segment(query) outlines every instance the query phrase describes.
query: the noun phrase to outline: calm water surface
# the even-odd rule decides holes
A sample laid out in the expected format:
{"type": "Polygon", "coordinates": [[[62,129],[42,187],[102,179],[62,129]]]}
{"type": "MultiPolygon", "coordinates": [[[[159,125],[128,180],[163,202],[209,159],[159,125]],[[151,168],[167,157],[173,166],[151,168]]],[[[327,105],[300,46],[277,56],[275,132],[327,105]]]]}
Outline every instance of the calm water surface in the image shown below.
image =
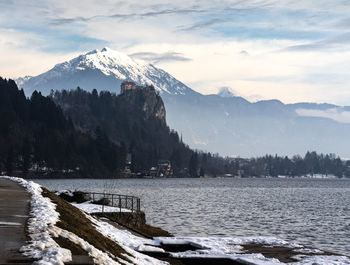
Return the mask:
{"type": "Polygon", "coordinates": [[[149,223],[163,228],[176,235],[187,236],[214,236],[225,237],[248,236],[271,236],[306,245],[345,254],[350,255],[350,180],[290,179],[237,179],[224,178],[220,179],[126,179],[108,180],[86,179],[64,180],[34,180],[52,190],[60,190],[65,189],[101,192],[110,192],[137,196],[141,198],[141,204],[149,223]]]}

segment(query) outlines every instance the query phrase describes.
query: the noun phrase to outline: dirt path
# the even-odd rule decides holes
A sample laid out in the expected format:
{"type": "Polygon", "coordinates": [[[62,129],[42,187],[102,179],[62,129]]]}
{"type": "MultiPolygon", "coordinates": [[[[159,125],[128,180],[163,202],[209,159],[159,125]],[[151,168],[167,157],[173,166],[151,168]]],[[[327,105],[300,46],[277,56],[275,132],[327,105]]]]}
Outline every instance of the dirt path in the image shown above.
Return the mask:
{"type": "Polygon", "coordinates": [[[30,206],[30,196],[23,187],[12,181],[0,178],[0,251],[0,264],[12,264],[10,263],[29,264],[33,263],[29,259],[21,255],[19,249],[26,244],[25,226],[28,218],[30,206]]]}

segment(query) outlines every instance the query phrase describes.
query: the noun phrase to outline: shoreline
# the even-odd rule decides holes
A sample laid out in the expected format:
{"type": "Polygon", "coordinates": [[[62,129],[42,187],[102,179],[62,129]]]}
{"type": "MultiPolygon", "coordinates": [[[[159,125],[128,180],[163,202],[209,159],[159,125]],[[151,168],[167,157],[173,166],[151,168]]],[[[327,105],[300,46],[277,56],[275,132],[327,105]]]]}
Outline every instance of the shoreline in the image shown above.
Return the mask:
{"type": "Polygon", "coordinates": [[[218,236],[253,236],[258,235],[265,236],[276,235],[285,240],[316,247],[330,251],[349,254],[349,240],[346,236],[342,224],[346,219],[347,214],[346,206],[348,201],[346,195],[350,187],[348,180],[278,179],[191,179],[135,180],[70,180],[36,181],[39,183],[52,189],[62,190],[66,189],[103,192],[106,187],[112,187],[106,192],[116,192],[137,196],[141,196],[142,208],[147,215],[149,223],[155,225],[160,224],[164,229],[181,236],[205,236],[209,235],[218,236]],[[323,231],[324,225],[319,222],[313,222],[309,219],[316,214],[321,219],[332,223],[332,231],[337,231],[337,237],[333,238],[330,232],[323,231]],[[328,198],[320,208],[312,201],[328,198]],[[222,218],[215,220],[215,213],[221,213],[222,218]],[[333,200],[334,196],[345,199],[338,202],[333,200]],[[339,210],[344,213],[339,218],[335,218],[339,210]],[[214,214],[203,215],[199,209],[214,214]],[[251,215],[253,219],[245,221],[247,215],[251,215]],[[214,205],[220,205],[220,201],[225,204],[218,208],[214,205]],[[225,191],[221,200],[220,190],[225,191]],[[274,205],[282,210],[274,211],[274,205]],[[189,191],[190,197],[184,197],[189,191]],[[247,226],[248,234],[243,230],[247,226]],[[295,221],[288,225],[288,220],[295,221]],[[248,204],[246,198],[251,198],[248,204]],[[193,210],[186,210],[189,206],[193,210]],[[179,191],[181,187],[185,192],[179,191]],[[215,193],[215,198],[210,195],[215,193]],[[306,223],[300,222],[301,218],[306,223]],[[315,213],[311,215],[313,208],[315,213]],[[267,223],[272,224],[269,228],[267,223]],[[238,224],[242,222],[242,227],[238,224]],[[332,237],[332,241],[327,240],[332,237]],[[280,230],[276,230],[278,226],[280,230]]]}
{"type": "MultiPolygon", "coordinates": [[[[176,236],[172,235],[167,231],[161,228],[146,223],[146,217],[145,213],[141,211],[142,212],[96,212],[91,214],[100,218],[106,218],[116,223],[133,234],[151,239],[158,238],[167,238],[166,240],[167,244],[161,243],[161,247],[166,250],[174,252],[193,251],[204,249],[190,240],[198,240],[199,237],[188,237],[176,236]],[[180,243],[178,242],[178,238],[181,238],[180,243]]],[[[272,243],[269,243],[253,242],[248,241],[248,243],[241,245],[246,254],[255,254],[264,253],[266,257],[271,257],[281,261],[290,262],[297,260],[293,258],[299,250],[302,254],[317,255],[321,253],[324,255],[342,255],[342,254],[329,251],[320,250],[315,248],[293,243],[287,243],[290,244],[286,246],[282,245],[272,246],[268,245],[272,243]]],[[[164,257],[164,253],[159,256],[159,252],[144,251],[142,253],[156,257],[154,258],[164,257]]],[[[257,237],[268,242],[270,237],[257,237]]],[[[204,240],[214,237],[200,237],[204,240]]],[[[61,193],[62,196],[65,193],[61,193]]]]}
{"type": "MultiPolygon", "coordinates": [[[[152,257],[166,261],[172,264],[182,264],[197,265],[206,264],[227,265],[225,264],[239,265],[248,264],[245,262],[240,262],[240,260],[232,260],[228,257],[221,256],[203,257],[190,254],[189,256],[185,255],[176,255],[176,253],[186,253],[186,251],[199,253],[207,248],[197,241],[199,240],[206,241],[210,239],[213,240],[213,237],[181,237],[172,235],[167,231],[162,228],[146,224],[145,214],[141,211],[142,219],[142,223],[147,225],[148,229],[154,229],[157,231],[152,234],[145,234],[138,229],[138,225],[128,223],[120,219],[123,215],[134,214],[139,214],[135,212],[133,213],[122,212],[118,218],[119,213],[93,213],[92,215],[101,218],[106,218],[113,222],[117,223],[121,225],[121,229],[125,229],[135,235],[152,239],[160,240],[160,244],[156,246],[166,250],[164,252],[145,250],[140,252],[152,257]]],[[[282,262],[289,263],[298,261],[297,255],[305,257],[317,257],[318,255],[327,256],[345,256],[341,254],[317,249],[293,243],[283,243],[283,245],[272,243],[274,241],[268,241],[272,238],[262,238],[257,241],[247,241],[247,243],[242,242],[239,246],[243,248],[238,252],[243,251],[244,255],[262,255],[266,258],[270,258],[282,262]]],[[[259,263],[248,263],[251,264],[261,264],[259,263]]],[[[273,239],[278,241],[280,239],[273,239]]]]}
{"type": "MultiPolygon", "coordinates": [[[[76,208],[77,204],[73,205],[36,183],[17,178],[8,178],[24,188],[31,196],[30,216],[26,228],[31,241],[24,249],[27,257],[37,260],[50,260],[54,263],[61,264],[65,263],[76,264],[81,258],[87,262],[83,264],[114,264],[118,260],[122,260],[135,264],[164,264],[162,260],[174,265],[187,264],[195,265],[204,264],[253,264],[280,264],[286,262],[298,262],[298,264],[309,264],[310,262],[324,264],[350,264],[350,258],[345,256],[290,243],[280,239],[268,237],[239,237],[235,238],[195,237],[184,237],[172,236],[164,230],[150,226],[146,228],[151,229],[157,229],[164,234],[150,234],[147,238],[123,229],[117,225],[114,213],[109,216],[104,214],[97,218],[76,208]]],[[[124,212],[118,217],[120,222],[125,224],[131,222],[138,228],[145,223],[145,213],[137,212],[144,217],[138,219],[132,218],[130,212],[124,212]]]]}
{"type": "Polygon", "coordinates": [[[236,176],[230,177],[226,176],[206,177],[166,177],[168,178],[162,177],[154,177],[150,178],[140,177],[103,177],[99,178],[95,177],[84,177],[80,176],[74,177],[49,177],[45,176],[39,177],[35,177],[29,176],[31,177],[24,177],[24,179],[29,180],[71,180],[69,179],[76,180],[74,179],[102,180],[106,179],[107,180],[133,180],[137,179],[142,180],[151,180],[174,179],[277,179],[281,180],[286,179],[294,179],[299,180],[304,179],[323,180],[321,179],[328,180],[350,180],[350,177],[338,177],[334,176],[326,177],[299,176],[280,176],[274,177],[270,176],[258,177],[242,177],[236,176]]]}

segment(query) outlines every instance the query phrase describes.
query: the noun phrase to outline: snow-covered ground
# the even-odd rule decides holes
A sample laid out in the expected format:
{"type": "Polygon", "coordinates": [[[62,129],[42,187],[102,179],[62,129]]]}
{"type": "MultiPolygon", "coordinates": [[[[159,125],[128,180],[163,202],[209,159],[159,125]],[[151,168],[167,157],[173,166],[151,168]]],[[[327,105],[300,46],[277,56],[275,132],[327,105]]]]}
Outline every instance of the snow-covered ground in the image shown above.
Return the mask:
{"type": "Polygon", "coordinates": [[[276,259],[264,257],[262,254],[245,254],[243,250],[242,244],[260,244],[272,247],[301,248],[300,251],[295,250],[296,254],[295,256],[298,261],[290,264],[296,265],[327,264],[331,265],[350,264],[350,258],[343,256],[314,256],[312,257],[303,255],[309,253],[318,254],[322,254],[322,251],[303,248],[301,245],[294,244],[283,240],[271,237],[249,237],[231,238],[201,237],[176,237],[172,238],[166,237],[159,237],[154,239],[155,245],[166,244],[190,244],[201,248],[203,249],[192,251],[188,251],[172,254],[173,257],[206,257],[227,258],[247,264],[272,265],[285,264],[276,259]]]}
{"type": "MultiPolygon", "coordinates": [[[[298,261],[288,264],[300,265],[323,264],[337,265],[346,264],[350,264],[350,258],[343,256],[327,256],[317,250],[313,250],[272,237],[252,237],[230,238],[204,237],[159,237],[152,239],[145,239],[134,235],[127,231],[118,229],[103,219],[97,219],[85,213],[86,217],[92,222],[100,233],[114,241],[125,249],[127,253],[126,257],[135,264],[166,264],[166,262],[161,261],[140,253],[137,251],[164,252],[160,245],[165,244],[188,244],[198,247],[198,250],[187,251],[170,254],[174,257],[228,258],[247,264],[272,265],[285,264],[276,259],[264,257],[262,254],[246,254],[243,249],[242,244],[262,244],[268,246],[280,246],[295,249],[295,257],[298,261]],[[320,254],[316,256],[307,256],[308,253],[320,254]]],[[[31,239],[28,245],[24,246],[21,250],[27,255],[37,260],[35,264],[62,264],[71,260],[72,256],[70,251],[59,246],[52,238],[58,236],[64,237],[81,246],[94,260],[95,264],[128,264],[125,261],[118,259],[119,263],[112,259],[111,254],[105,253],[97,249],[81,238],[70,232],[60,228],[55,225],[59,220],[59,213],[55,211],[56,207],[48,198],[41,196],[42,191],[41,186],[31,181],[29,182],[19,178],[13,178],[5,177],[17,182],[24,187],[32,195],[31,206],[31,210],[28,225],[28,231],[31,239]]]]}
{"type": "MultiPolygon", "coordinates": [[[[133,251],[164,252],[160,244],[182,244],[186,245],[189,244],[201,248],[200,250],[171,253],[173,257],[180,257],[227,258],[241,262],[245,264],[270,265],[286,264],[276,259],[267,258],[260,254],[245,254],[241,245],[246,244],[260,244],[272,247],[274,246],[292,248],[299,248],[295,250],[295,256],[298,261],[290,264],[297,265],[326,264],[333,265],[350,264],[350,259],[343,256],[322,256],[323,252],[319,250],[304,248],[301,245],[290,243],[286,241],[272,237],[251,237],[229,238],[205,237],[157,237],[152,240],[139,237],[132,234],[128,231],[118,229],[102,219],[102,220],[91,219],[96,225],[97,230],[114,241],[128,249],[128,252],[133,251]],[[304,254],[320,254],[320,256],[315,256],[311,257],[304,254]]],[[[132,261],[137,262],[138,252],[131,252],[137,259],[132,261]]]]}
{"type": "Polygon", "coordinates": [[[92,203],[92,201],[86,201],[88,202],[78,203],[70,203],[74,206],[87,213],[109,212],[131,212],[131,210],[123,208],[114,207],[108,206],[104,206],[97,204],[92,203]]]}
{"type": "Polygon", "coordinates": [[[293,177],[291,176],[279,175],[278,178],[303,178],[320,179],[337,179],[338,177],[334,175],[330,174],[327,175],[323,174],[308,174],[306,175],[293,177]]]}
{"type": "MultiPolygon", "coordinates": [[[[31,195],[31,206],[30,215],[27,228],[31,239],[28,245],[22,247],[21,251],[25,255],[33,258],[36,260],[33,264],[47,265],[52,264],[61,265],[72,260],[72,255],[70,250],[60,247],[53,239],[53,237],[62,236],[77,244],[91,256],[96,264],[108,264],[112,265],[117,264],[128,264],[127,262],[118,258],[119,263],[112,259],[111,254],[103,252],[76,235],[60,228],[55,225],[59,220],[59,214],[56,210],[56,205],[50,201],[50,199],[42,196],[42,190],[40,185],[20,178],[10,177],[1,177],[9,179],[18,183],[26,189],[31,195]]],[[[163,262],[137,252],[126,245],[121,244],[127,253],[132,254],[124,256],[136,264],[146,265],[159,264],[167,264],[163,262]]],[[[86,215],[89,219],[95,223],[97,228],[100,226],[99,221],[88,215],[86,215]]]]}
{"type": "Polygon", "coordinates": [[[1,177],[6,178],[16,182],[23,186],[31,196],[31,208],[27,226],[28,226],[28,232],[31,240],[28,245],[22,247],[21,251],[24,255],[29,256],[37,260],[36,264],[64,264],[64,262],[68,262],[72,259],[70,251],[59,246],[52,238],[55,225],[59,219],[59,215],[55,210],[56,206],[49,199],[42,196],[41,194],[42,190],[40,185],[33,182],[32,181],[28,182],[24,179],[12,177],[1,177]]]}
{"type": "MultiPolygon", "coordinates": [[[[91,213],[110,212],[131,212],[131,210],[124,208],[115,207],[106,205],[97,204],[92,201],[93,200],[89,200],[82,203],[72,202],[71,204],[74,206],[87,213],[91,213]]],[[[60,191],[56,191],[55,194],[59,196],[64,195],[69,197],[74,198],[74,191],[68,190],[62,190],[60,191]]]]}
{"type": "Polygon", "coordinates": [[[321,174],[308,174],[302,177],[307,178],[323,179],[335,179],[339,177],[334,176],[336,175],[328,174],[329,175],[321,174]]]}
{"type": "MultiPolygon", "coordinates": [[[[262,254],[245,254],[243,250],[242,244],[260,244],[272,247],[275,246],[291,248],[301,248],[295,251],[295,256],[298,261],[290,264],[297,265],[326,264],[333,265],[350,264],[350,259],[344,256],[322,256],[323,251],[304,248],[300,245],[295,244],[279,239],[271,237],[252,237],[230,238],[204,237],[157,237],[152,240],[141,238],[132,234],[128,231],[118,229],[103,220],[96,221],[94,218],[92,221],[96,224],[97,230],[114,241],[123,246],[137,251],[162,252],[161,244],[191,245],[201,248],[200,250],[171,253],[172,257],[185,257],[189,258],[193,257],[212,258],[227,258],[241,262],[245,264],[270,265],[277,265],[286,264],[276,259],[264,257],[262,254]],[[304,255],[309,253],[321,255],[312,257],[304,255]]],[[[134,254],[137,260],[137,255],[134,254]]]]}

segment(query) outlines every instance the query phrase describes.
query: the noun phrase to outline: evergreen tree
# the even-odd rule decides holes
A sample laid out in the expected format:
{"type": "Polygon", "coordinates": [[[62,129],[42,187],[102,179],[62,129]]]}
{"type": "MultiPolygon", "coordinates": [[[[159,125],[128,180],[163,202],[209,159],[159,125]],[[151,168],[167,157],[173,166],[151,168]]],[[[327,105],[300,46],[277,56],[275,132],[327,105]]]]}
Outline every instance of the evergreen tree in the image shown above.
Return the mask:
{"type": "Polygon", "coordinates": [[[14,157],[13,157],[14,155],[12,147],[8,150],[6,161],[6,166],[5,164],[6,169],[6,173],[8,176],[12,176],[13,170],[13,163],[14,157]]]}
{"type": "Polygon", "coordinates": [[[22,169],[23,175],[27,175],[29,167],[31,163],[30,158],[31,150],[30,143],[28,137],[25,137],[23,141],[22,148],[22,169]]]}
{"type": "Polygon", "coordinates": [[[204,177],[205,175],[205,173],[203,167],[200,167],[200,171],[199,175],[200,177],[204,177]]]}
{"type": "Polygon", "coordinates": [[[198,177],[197,171],[198,167],[198,156],[197,152],[194,152],[191,157],[189,163],[189,173],[191,177],[198,177]]]}

